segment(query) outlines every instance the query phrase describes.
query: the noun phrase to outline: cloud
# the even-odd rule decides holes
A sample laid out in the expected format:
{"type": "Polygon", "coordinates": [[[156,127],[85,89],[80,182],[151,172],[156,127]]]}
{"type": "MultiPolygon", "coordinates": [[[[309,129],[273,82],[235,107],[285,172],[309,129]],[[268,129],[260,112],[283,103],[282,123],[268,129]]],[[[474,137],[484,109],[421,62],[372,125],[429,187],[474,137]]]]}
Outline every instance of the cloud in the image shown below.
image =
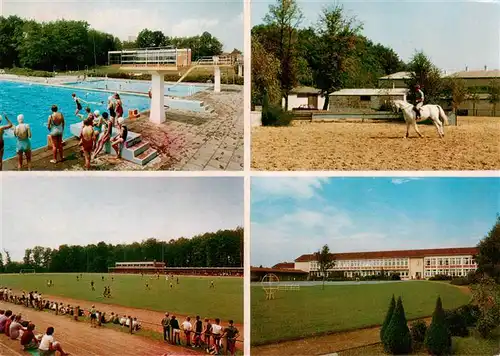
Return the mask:
{"type": "Polygon", "coordinates": [[[500,4],[500,0],[467,0],[468,2],[481,3],[485,3],[500,4]]]}
{"type": "Polygon", "coordinates": [[[267,199],[270,197],[301,199],[310,199],[317,196],[322,189],[324,184],[328,184],[328,178],[320,177],[313,177],[309,178],[303,177],[291,178],[288,177],[284,178],[252,178],[252,200],[255,196],[256,201],[267,199]]]}
{"type": "Polygon", "coordinates": [[[391,181],[391,183],[395,185],[399,185],[407,183],[411,181],[418,180],[422,179],[421,178],[413,177],[411,178],[393,178],[391,181]]]}

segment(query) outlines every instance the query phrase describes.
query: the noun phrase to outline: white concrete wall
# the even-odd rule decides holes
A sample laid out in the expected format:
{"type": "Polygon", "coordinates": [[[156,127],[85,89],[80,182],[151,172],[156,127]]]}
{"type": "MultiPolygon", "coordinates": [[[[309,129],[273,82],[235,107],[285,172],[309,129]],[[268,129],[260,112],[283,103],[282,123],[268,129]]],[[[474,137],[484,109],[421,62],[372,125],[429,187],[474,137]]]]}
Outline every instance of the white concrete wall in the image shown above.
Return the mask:
{"type": "Polygon", "coordinates": [[[251,114],[251,127],[255,127],[262,126],[262,112],[260,111],[252,111],[251,114]]]}
{"type": "MultiPolygon", "coordinates": [[[[294,108],[296,108],[302,105],[307,105],[308,103],[308,98],[306,97],[299,97],[295,94],[292,94],[288,96],[288,110],[290,111],[294,108]]],[[[318,109],[322,110],[325,100],[325,98],[319,95],[318,96],[318,109]]],[[[285,100],[283,97],[282,101],[282,105],[284,108],[285,104],[285,100]]]]}
{"type": "Polygon", "coordinates": [[[423,279],[425,278],[424,273],[424,259],[422,258],[410,258],[409,265],[409,277],[415,279],[418,277],[416,275],[418,271],[420,274],[420,278],[423,279]]]}
{"type": "Polygon", "coordinates": [[[301,270],[306,272],[310,272],[310,263],[308,262],[295,262],[295,269],[301,270]]]}

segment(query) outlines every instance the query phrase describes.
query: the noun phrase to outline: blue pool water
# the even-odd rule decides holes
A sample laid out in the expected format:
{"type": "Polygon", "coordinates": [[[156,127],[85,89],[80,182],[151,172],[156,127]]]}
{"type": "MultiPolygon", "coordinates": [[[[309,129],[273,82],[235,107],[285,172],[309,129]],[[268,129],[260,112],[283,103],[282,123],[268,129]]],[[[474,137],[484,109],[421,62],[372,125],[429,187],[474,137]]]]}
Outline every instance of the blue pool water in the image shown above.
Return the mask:
{"type": "MultiPolygon", "coordinates": [[[[0,115],[6,114],[13,123],[17,124],[17,115],[22,113],[25,117],[25,123],[30,124],[32,132],[32,149],[46,146],[48,133],[47,124],[48,117],[51,113],[50,109],[53,104],[57,105],[65,117],[66,124],[64,134],[64,138],[72,137],[68,126],[73,123],[80,122],[80,118],[75,116],[76,107],[70,95],[74,92],[79,97],[87,101],[97,103],[89,105],[92,110],[106,111],[106,102],[110,93],[79,90],[33,84],[4,81],[0,81],[0,115]]],[[[129,109],[137,109],[141,111],[149,109],[150,103],[149,98],[141,96],[121,94],[124,106],[124,114],[126,118],[129,109]]],[[[5,148],[4,159],[15,156],[16,141],[12,130],[7,130],[4,134],[5,148]]],[[[3,120],[0,125],[5,125],[7,121],[3,120]]]]}
{"type": "MultiPolygon", "coordinates": [[[[82,82],[78,82],[64,83],[67,85],[78,87],[96,89],[115,91],[126,91],[147,93],[152,84],[146,81],[126,80],[109,80],[90,80],[82,82]]],[[[178,97],[185,97],[208,88],[208,85],[180,84],[174,86],[171,84],[165,84],[165,95],[168,95],[178,97]]]]}

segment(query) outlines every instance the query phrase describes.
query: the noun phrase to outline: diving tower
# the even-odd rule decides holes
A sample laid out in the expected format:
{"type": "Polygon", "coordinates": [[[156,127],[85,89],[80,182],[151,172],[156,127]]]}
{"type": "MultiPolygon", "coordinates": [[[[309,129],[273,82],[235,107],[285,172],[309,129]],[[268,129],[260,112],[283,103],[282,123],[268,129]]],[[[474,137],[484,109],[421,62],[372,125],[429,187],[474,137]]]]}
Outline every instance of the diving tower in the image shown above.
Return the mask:
{"type": "Polygon", "coordinates": [[[174,85],[176,85],[186,78],[189,73],[198,68],[205,68],[209,67],[214,69],[214,92],[221,92],[221,76],[220,67],[234,67],[235,63],[230,56],[223,56],[203,57],[194,62],[191,61],[191,49],[181,49],[169,47],[163,47],[161,48],[148,48],[108,52],[108,63],[111,65],[119,65],[121,71],[151,74],[152,79],[151,92],[151,98],[150,121],[158,124],[165,122],[165,100],[164,75],[173,72],[180,72],[184,71],[184,73],[174,85]]]}

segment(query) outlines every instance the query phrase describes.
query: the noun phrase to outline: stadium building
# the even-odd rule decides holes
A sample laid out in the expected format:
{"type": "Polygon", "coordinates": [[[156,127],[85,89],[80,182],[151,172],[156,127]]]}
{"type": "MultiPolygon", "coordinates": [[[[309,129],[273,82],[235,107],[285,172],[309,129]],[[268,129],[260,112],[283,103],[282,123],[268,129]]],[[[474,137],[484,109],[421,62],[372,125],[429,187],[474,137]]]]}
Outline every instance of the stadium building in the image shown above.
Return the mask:
{"type": "MultiPolygon", "coordinates": [[[[478,248],[472,247],[466,248],[449,248],[414,250],[385,251],[373,252],[359,252],[331,254],[335,264],[328,272],[343,272],[345,277],[364,277],[383,273],[390,274],[399,274],[402,279],[427,279],[437,275],[445,275],[453,277],[464,277],[470,272],[475,271],[477,267],[474,257],[478,252],[478,248]]],[[[311,276],[320,276],[318,261],[313,254],[306,254],[297,258],[294,262],[294,269],[306,272],[311,276]]]]}
{"type": "Polygon", "coordinates": [[[234,276],[243,277],[243,267],[167,267],[165,262],[149,261],[143,261],[141,262],[116,262],[114,267],[108,267],[108,272],[111,273],[138,274],[156,274],[158,273],[163,274],[188,275],[213,276],[234,276]]]}

